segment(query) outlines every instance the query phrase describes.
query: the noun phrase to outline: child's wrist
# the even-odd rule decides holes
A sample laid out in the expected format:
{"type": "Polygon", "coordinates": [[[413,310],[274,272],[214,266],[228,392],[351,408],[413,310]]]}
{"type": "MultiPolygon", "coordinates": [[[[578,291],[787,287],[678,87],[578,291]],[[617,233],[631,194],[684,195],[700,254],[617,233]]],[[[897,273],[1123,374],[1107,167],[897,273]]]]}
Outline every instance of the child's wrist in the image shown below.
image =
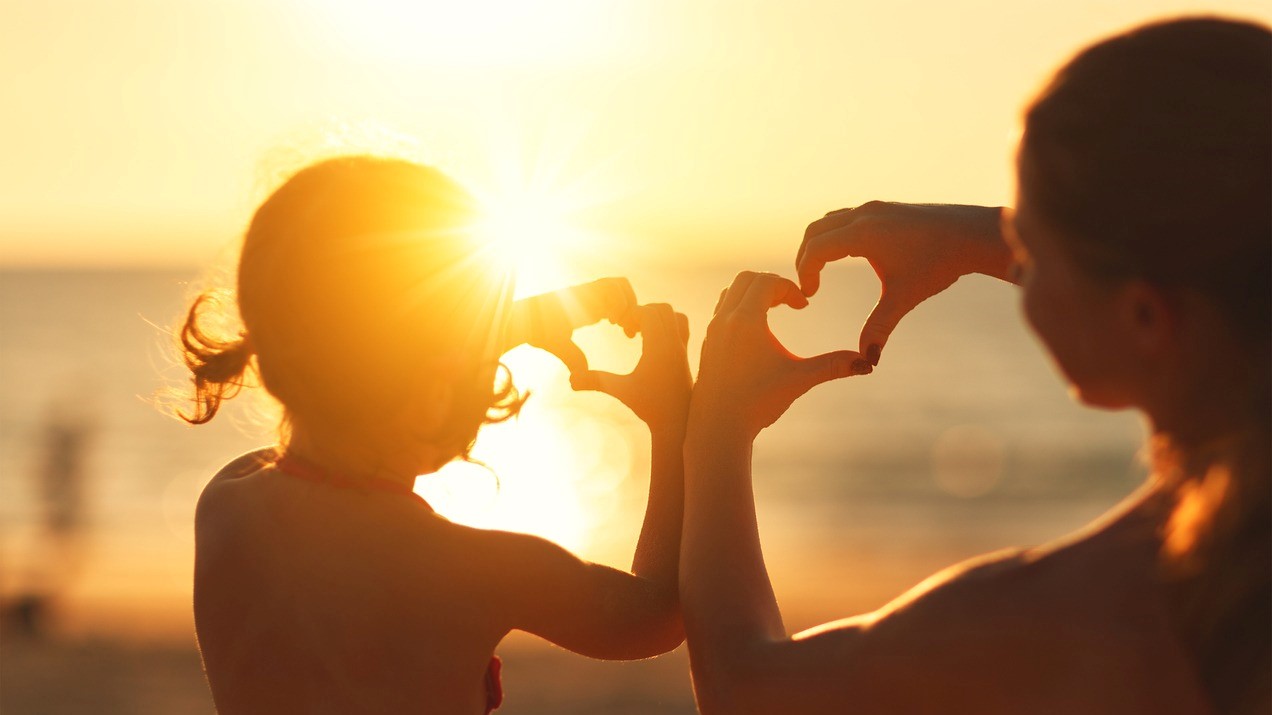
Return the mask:
{"type": "Polygon", "coordinates": [[[652,438],[672,440],[678,443],[682,443],[688,421],[688,410],[680,414],[652,419],[647,423],[652,438]]]}

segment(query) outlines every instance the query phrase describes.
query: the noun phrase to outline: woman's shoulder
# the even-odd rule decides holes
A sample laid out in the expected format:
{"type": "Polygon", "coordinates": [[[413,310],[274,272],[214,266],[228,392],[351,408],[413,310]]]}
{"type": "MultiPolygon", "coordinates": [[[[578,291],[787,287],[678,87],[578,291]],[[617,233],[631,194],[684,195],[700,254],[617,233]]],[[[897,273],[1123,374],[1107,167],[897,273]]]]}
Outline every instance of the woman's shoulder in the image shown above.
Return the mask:
{"type": "Polygon", "coordinates": [[[868,618],[868,637],[883,654],[920,652],[940,673],[958,673],[968,682],[987,677],[1027,700],[1045,693],[1057,702],[1117,704],[1113,711],[1155,710],[1168,693],[1179,709],[1163,711],[1195,712],[1201,706],[1195,676],[1183,655],[1164,610],[1160,582],[1156,579],[1160,542],[1147,527],[1153,514],[1137,507],[1122,512],[1064,539],[1035,548],[1005,550],[960,563],[933,576],[868,618]]]}
{"type": "Polygon", "coordinates": [[[1010,622],[1014,630],[1023,622],[1036,621],[1041,630],[1051,625],[1070,634],[1090,627],[1106,634],[1113,623],[1135,625],[1136,619],[1127,617],[1127,611],[1144,609],[1153,600],[1159,587],[1157,576],[1161,545],[1160,534],[1161,516],[1156,497],[1139,495],[1118,506],[1093,524],[1049,543],[1034,547],[1006,549],[960,562],[932,576],[883,609],[879,616],[917,611],[938,618],[955,617],[974,620],[982,628],[997,622],[1010,622]]]}

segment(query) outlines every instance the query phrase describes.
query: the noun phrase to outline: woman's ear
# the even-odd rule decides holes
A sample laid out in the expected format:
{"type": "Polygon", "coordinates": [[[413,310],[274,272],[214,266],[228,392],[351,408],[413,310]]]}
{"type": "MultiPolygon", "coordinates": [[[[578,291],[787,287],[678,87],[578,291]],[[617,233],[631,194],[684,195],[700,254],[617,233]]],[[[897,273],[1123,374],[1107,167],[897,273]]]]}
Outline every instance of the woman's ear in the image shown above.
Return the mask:
{"type": "Polygon", "coordinates": [[[1180,314],[1179,307],[1164,290],[1141,279],[1134,279],[1125,283],[1119,290],[1116,309],[1119,321],[1131,346],[1147,358],[1156,357],[1177,349],[1180,332],[1180,314]]]}

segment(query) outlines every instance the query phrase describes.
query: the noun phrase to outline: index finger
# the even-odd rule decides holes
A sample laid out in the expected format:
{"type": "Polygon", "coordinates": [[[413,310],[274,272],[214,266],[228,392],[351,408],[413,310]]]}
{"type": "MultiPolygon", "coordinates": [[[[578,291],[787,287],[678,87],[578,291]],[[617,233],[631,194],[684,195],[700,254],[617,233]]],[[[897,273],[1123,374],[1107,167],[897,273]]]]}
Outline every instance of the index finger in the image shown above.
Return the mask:
{"type": "Polygon", "coordinates": [[[636,297],[629,281],[625,278],[604,278],[587,283],[568,287],[548,295],[557,297],[569,320],[572,329],[590,325],[605,319],[616,324],[623,324],[636,304],[636,297]]]}
{"type": "Polygon", "coordinates": [[[611,277],[597,280],[588,285],[594,290],[599,303],[598,310],[600,317],[617,324],[629,314],[637,305],[637,298],[629,280],[625,277],[611,277]]]}
{"type": "Polygon", "coordinates": [[[807,238],[801,248],[801,253],[796,262],[796,271],[803,294],[807,296],[815,295],[820,286],[820,275],[826,264],[850,255],[849,240],[841,228],[807,238]]]}
{"type": "Polygon", "coordinates": [[[822,218],[812,222],[807,226],[796,257],[796,264],[799,265],[803,259],[809,241],[814,237],[823,233],[843,227],[852,220],[853,208],[843,208],[828,212],[822,218]]]}
{"type": "Polygon", "coordinates": [[[585,354],[577,345],[570,340],[555,341],[540,347],[559,359],[571,374],[582,373],[588,371],[588,362],[585,354]]]}
{"type": "Polygon", "coordinates": [[[746,292],[737,308],[738,312],[745,312],[763,314],[773,307],[784,304],[796,309],[800,309],[808,305],[808,300],[797,285],[789,279],[770,273],[763,273],[755,276],[747,288],[746,292]]]}

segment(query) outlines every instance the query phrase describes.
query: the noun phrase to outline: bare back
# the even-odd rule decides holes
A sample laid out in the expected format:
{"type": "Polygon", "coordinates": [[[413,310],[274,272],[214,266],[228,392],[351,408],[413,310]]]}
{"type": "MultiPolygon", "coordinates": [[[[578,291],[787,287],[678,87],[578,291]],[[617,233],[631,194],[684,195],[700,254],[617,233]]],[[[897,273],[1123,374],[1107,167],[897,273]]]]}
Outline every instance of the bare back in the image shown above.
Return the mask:
{"type": "Polygon", "coordinates": [[[200,501],[196,523],[195,610],[197,634],[216,703],[221,712],[486,712],[485,675],[494,648],[507,631],[488,596],[491,584],[451,543],[462,529],[433,514],[424,503],[395,494],[333,489],[289,478],[257,460],[242,457],[211,481],[200,501]]]}
{"type": "Polygon", "coordinates": [[[778,697],[794,692],[819,693],[823,700],[800,703],[801,707],[828,707],[849,702],[863,706],[863,712],[914,713],[943,712],[1006,713],[1211,713],[1197,676],[1172,629],[1163,587],[1158,575],[1161,510],[1151,495],[1100,527],[1040,549],[1002,552],[961,564],[935,576],[873,615],[825,625],[793,637],[787,655],[801,651],[809,680],[800,689],[795,682],[764,689],[778,697]]]}

